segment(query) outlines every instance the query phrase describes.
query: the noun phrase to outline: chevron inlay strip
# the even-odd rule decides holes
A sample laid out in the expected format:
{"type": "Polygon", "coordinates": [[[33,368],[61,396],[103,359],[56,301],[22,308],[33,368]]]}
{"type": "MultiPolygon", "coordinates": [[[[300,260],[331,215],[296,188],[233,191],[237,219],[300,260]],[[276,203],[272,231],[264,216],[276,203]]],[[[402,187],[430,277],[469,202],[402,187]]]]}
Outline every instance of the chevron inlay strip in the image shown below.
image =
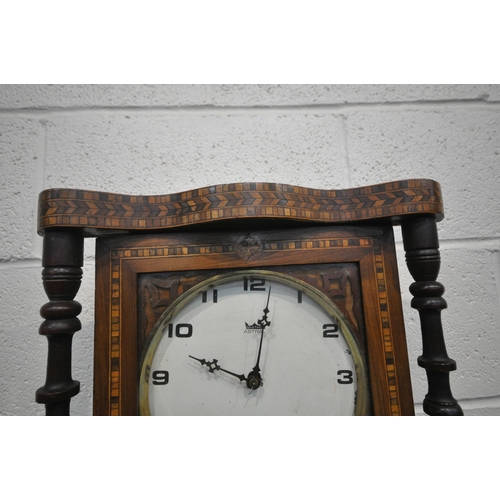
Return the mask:
{"type": "Polygon", "coordinates": [[[168,195],[138,196],[72,189],[47,189],[39,195],[38,220],[38,231],[41,235],[47,228],[77,228],[101,230],[109,229],[132,230],[151,230],[177,227],[211,221],[258,217],[319,222],[349,222],[380,218],[398,219],[408,214],[434,214],[439,221],[444,216],[440,185],[436,181],[425,179],[412,179],[343,190],[322,190],[275,183],[240,183],[217,185],[168,195]]]}

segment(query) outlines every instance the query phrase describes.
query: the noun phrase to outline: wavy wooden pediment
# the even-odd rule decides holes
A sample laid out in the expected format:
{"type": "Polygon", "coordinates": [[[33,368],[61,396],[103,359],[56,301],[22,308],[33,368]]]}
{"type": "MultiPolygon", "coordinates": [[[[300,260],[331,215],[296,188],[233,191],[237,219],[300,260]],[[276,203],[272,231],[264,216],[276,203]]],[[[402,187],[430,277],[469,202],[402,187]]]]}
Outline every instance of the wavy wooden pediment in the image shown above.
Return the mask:
{"type": "Polygon", "coordinates": [[[210,222],[244,219],[276,219],[286,221],[304,221],[314,223],[349,223],[377,219],[389,219],[396,224],[406,217],[413,215],[434,215],[439,222],[444,216],[440,185],[435,181],[427,179],[411,179],[349,189],[327,190],[264,182],[221,184],[168,195],[139,196],[73,189],[49,189],[40,193],[38,212],[38,233],[43,234],[47,228],[81,228],[86,236],[117,231],[151,231],[182,227],[210,222]]]}

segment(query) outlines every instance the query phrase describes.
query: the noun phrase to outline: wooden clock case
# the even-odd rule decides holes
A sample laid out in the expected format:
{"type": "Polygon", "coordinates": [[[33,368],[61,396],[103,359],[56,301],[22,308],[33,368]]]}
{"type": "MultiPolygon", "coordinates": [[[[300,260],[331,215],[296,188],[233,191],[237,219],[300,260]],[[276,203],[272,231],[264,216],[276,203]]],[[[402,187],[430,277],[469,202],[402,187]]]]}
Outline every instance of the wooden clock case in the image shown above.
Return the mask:
{"type": "Polygon", "coordinates": [[[450,391],[449,374],[457,365],[447,356],[440,316],[447,303],[442,297],[445,288],[436,281],[440,263],[436,222],[443,218],[440,184],[432,180],[414,179],[346,190],[324,190],[269,183],[243,183],[214,186],[164,196],[134,196],[66,189],[51,189],[40,193],[38,229],[44,240],[42,282],[50,301],[42,307],[40,333],[48,338],[47,380],[36,394],[36,401],[45,405],[47,415],[69,415],[70,399],[79,392],[79,383],[71,377],[71,347],[73,334],[81,328],[78,316],[82,307],[74,299],[80,285],[82,274],[84,237],[96,237],[96,288],[94,378],[94,415],[136,415],[138,411],[138,382],[141,357],[150,331],[164,310],[180,295],[205,279],[238,269],[267,269],[287,274],[318,288],[337,305],[356,333],[369,373],[371,413],[375,415],[412,415],[414,409],[392,225],[401,224],[407,265],[415,281],[410,289],[413,295],[412,306],[420,311],[423,353],[417,361],[426,370],[429,389],[424,401],[424,411],[431,415],[462,415],[462,410],[450,391]]]}

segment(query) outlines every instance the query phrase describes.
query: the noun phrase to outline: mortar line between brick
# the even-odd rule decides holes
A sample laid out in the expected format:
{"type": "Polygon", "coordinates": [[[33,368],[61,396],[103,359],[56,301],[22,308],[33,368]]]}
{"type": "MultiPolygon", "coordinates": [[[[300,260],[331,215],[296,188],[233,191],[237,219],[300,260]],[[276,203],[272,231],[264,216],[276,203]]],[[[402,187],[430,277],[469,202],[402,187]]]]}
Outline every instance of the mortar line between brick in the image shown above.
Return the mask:
{"type": "MultiPolygon", "coordinates": [[[[447,239],[440,237],[439,243],[441,250],[463,249],[466,250],[479,250],[500,251],[500,237],[483,237],[460,238],[452,239],[454,238],[447,239]]],[[[403,250],[403,245],[401,240],[399,230],[400,232],[399,226],[395,226],[395,234],[397,238],[396,244],[397,248],[403,250]],[[397,229],[398,233],[396,233],[397,229]]],[[[438,232],[439,230],[439,223],[438,225],[438,232]]]]}
{"type": "Polygon", "coordinates": [[[495,281],[495,286],[497,294],[497,300],[500,308],[500,250],[495,250],[497,251],[492,252],[493,270],[495,281]]]}
{"type": "MultiPolygon", "coordinates": [[[[493,408],[500,408],[500,396],[485,396],[487,397],[473,398],[457,398],[459,403],[464,411],[466,417],[468,411],[484,409],[493,408]]],[[[423,414],[423,407],[422,403],[418,402],[415,405],[415,410],[417,414],[423,414]]]]}
{"type": "Polygon", "coordinates": [[[484,396],[486,397],[474,398],[469,398],[459,399],[459,403],[463,406],[464,410],[469,409],[476,409],[481,408],[487,406],[493,406],[500,407],[500,396],[484,396]]]}
{"type": "Polygon", "coordinates": [[[29,258],[25,259],[16,260],[8,261],[0,261],[0,270],[16,269],[41,267],[41,258],[29,258]]]}
{"type": "MultiPolygon", "coordinates": [[[[28,268],[41,267],[42,258],[34,257],[33,258],[29,258],[13,260],[6,260],[0,261],[0,270],[28,268]]],[[[95,266],[95,257],[93,256],[85,255],[84,260],[84,266],[95,266]]],[[[93,273],[92,275],[87,275],[85,279],[94,279],[93,273]]],[[[39,237],[41,241],[42,238],[39,237]]]]}
{"type": "MultiPolygon", "coordinates": [[[[473,237],[469,238],[446,239],[442,238],[440,240],[440,249],[456,249],[479,250],[500,250],[500,237],[488,237],[484,238],[478,237],[473,237]]],[[[438,225],[438,232],[439,230],[439,223],[438,225]]]]}
{"type": "Polygon", "coordinates": [[[437,110],[450,109],[496,109],[500,108],[500,101],[487,101],[475,99],[468,100],[414,101],[389,102],[317,104],[236,106],[219,106],[211,104],[196,105],[136,106],[95,106],[91,107],[81,106],[59,107],[19,108],[8,108],[0,109],[0,116],[22,116],[31,117],[35,116],[46,117],[82,113],[86,114],[113,113],[119,115],[130,113],[151,115],[164,113],[179,114],[212,114],[217,115],[226,114],[284,113],[319,113],[332,114],[347,113],[357,111],[391,111],[397,109],[401,111],[437,110]]]}

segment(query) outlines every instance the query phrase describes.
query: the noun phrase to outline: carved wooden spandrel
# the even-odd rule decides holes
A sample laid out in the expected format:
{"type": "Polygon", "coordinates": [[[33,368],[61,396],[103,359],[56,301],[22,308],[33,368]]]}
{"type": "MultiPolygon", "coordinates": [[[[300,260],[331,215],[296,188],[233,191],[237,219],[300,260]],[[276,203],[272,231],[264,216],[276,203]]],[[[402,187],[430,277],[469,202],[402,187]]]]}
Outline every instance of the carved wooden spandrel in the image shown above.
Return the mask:
{"type": "Polygon", "coordinates": [[[180,296],[194,286],[211,277],[221,273],[210,271],[202,273],[194,272],[172,272],[148,274],[142,274],[138,280],[138,342],[139,352],[141,352],[149,334],[159,319],[162,313],[180,296]]]}

